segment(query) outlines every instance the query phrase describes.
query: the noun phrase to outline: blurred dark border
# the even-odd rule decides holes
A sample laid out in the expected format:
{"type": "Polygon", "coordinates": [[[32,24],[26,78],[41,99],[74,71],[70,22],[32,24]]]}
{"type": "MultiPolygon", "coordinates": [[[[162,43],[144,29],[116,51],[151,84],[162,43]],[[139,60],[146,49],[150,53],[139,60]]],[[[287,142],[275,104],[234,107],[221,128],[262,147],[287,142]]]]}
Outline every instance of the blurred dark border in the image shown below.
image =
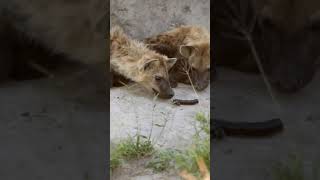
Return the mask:
{"type": "Polygon", "coordinates": [[[110,179],[110,170],[109,172],[110,164],[110,77],[109,72],[108,70],[110,66],[109,61],[110,63],[110,46],[109,48],[110,42],[109,44],[110,38],[110,1],[108,0],[106,0],[106,4],[107,16],[108,17],[106,23],[107,23],[106,34],[106,58],[106,72],[105,70],[106,76],[106,95],[107,109],[106,109],[109,114],[109,116],[107,120],[108,128],[107,127],[108,133],[107,131],[106,150],[106,155],[103,157],[106,157],[106,161],[104,161],[108,163],[102,167],[105,167],[105,180],[110,179]]]}
{"type": "MultiPolygon", "coordinates": [[[[210,58],[211,62],[210,69],[210,101],[210,119],[211,119],[210,123],[212,123],[213,116],[213,108],[214,110],[213,104],[212,102],[214,101],[213,96],[213,92],[214,92],[213,88],[214,88],[213,82],[217,75],[217,73],[215,69],[215,62],[213,56],[213,48],[210,44],[210,58]]],[[[214,176],[213,172],[214,166],[214,155],[212,150],[214,145],[213,139],[211,137],[210,142],[210,179],[214,179],[212,177],[214,176]]],[[[210,1],[210,42],[212,42],[214,38],[213,37],[212,32],[211,34],[213,27],[212,16],[213,14],[212,9],[214,2],[214,0],[210,1]]],[[[212,127],[212,124],[210,124],[210,127],[212,127]]]]}

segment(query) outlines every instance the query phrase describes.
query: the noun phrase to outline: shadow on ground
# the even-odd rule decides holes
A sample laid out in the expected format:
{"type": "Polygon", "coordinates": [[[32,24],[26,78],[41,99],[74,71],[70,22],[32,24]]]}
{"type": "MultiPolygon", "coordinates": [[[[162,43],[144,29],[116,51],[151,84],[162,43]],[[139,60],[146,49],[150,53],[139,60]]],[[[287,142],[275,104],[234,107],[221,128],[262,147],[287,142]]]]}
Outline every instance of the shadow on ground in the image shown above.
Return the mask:
{"type": "Polygon", "coordinates": [[[69,69],[52,79],[42,79],[1,84],[0,91],[1,106],[0,111],[0,136],[1,148],[0,159],[1,163],[0,172],[0,179],[26,179],[67,180],[71,180],[104,179],[106,170],[106,156],[107,136],[109,132],[108,125],[108,114],[106,110],[106,98],[104,72],[101,65],[95,65],[93,66],[81,67],[69,69]]]}
{"type": "Polygon", "coordinates": [[[311,168],[311,163],[320,156],[319,150],[320,144],[320,140],[317,132],[320,127],[320,113],[318,108],[320,104],[320,97],[319,93],[320,85],[320,77],[319,73],[310,85],[297,94],[289,95],[276,94],[277,101],[280,105],[280,109],[277,108],[272,100],[262,79],[260,76],[244,74],[225,69],[219,68],[219,79],[214,85],[211,102],[215,108],[211,110],[215,117],[222,117],[234,121],[261,121],[277,117],[281,118],[285,125],[285,129],[283,133],[272,138],[256,139],[227,138],[220,142],[215,142],[212,148],[214,165],[214,175],[216,179],[231,180],[237,179],[242,180],[272,179],[271,174],[271,170],[275,163],[280,160],[286,160],[289,154],[294,153],[300,154],[303,158],[303,164],[308,172],[311,168]]]}

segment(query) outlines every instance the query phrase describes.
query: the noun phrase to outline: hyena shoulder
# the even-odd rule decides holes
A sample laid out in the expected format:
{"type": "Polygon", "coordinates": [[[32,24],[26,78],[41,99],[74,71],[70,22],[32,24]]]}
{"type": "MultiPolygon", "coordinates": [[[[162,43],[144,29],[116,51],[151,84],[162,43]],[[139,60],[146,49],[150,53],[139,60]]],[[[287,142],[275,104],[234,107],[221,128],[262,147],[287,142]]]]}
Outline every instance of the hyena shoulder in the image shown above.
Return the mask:
{"type": "Polygon", "coordinates": [[[111,28],[110,33],[110,43],[111,41],[110,47],[111,55],[110,62],[111,68],[115,68],[112,70],[119,71],[118,73],[122,74],[129,77],[132,76],[132,79],[133,78],[137,77],[138,73],[136,72],[138,72],[136,68],[142,63],[148,59],[146,59],[141,58],[144,56],[148,56],[153,57],[156,53],[148,49],[144,44],[133,39],[132,39],[126,35],[122,28],[118,26],[115,26],[111,28]]]}

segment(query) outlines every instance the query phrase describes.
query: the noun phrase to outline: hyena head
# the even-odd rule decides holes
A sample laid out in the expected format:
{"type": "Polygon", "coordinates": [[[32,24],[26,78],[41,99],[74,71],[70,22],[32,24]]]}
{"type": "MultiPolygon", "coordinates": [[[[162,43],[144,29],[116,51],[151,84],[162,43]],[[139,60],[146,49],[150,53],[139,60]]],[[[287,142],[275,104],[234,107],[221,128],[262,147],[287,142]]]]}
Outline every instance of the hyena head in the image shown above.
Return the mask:
{"type": "Polygon", "coordinates": [[[149,54],[145,54],[142,58],[140,62],[142,62],[139,69],[139,83],[143,86],[148,90],[159,96],[159,98],[165,99],[169,99],[173,97],[174,96],[174,92],[170,85],[168,71],[175,63],[176,62],[176,58],[168,58],[165,56],[163,56],[155,53],[151,55],[149,54]]]}
{"type": "Polygon", "coordinates": [[[200,91],[205,89],[208,85],[210,80],[210,44],[206,42],[197,43],[188,45],[184,45],[180,46],[180,54],[184,57],[188,59],[189,70],[189,74],[193,85],[194,85],[196,89],[200,91]]]}
{"type": "Polygon", "coordinates": [[[313,7],[318,8],[320,3],[316,4],[314,0],[296,1],[289,2],[281,0],[283,1],[274,1],[277,3],[283,2],[283,7],[276,4],[273,6],[265,6],[261,14],[261,24],[263,32],[264,44],[263,52],[265,53],[266,64],[270,81],[271,81],[276,88],[284,92],[291,93],[295,92],[303,88],[313,79],[315,72],[315,63],[317,58],[320,54],[319,52],[320,38],[320,19],[319,12],[309,10],[313,7]]]}

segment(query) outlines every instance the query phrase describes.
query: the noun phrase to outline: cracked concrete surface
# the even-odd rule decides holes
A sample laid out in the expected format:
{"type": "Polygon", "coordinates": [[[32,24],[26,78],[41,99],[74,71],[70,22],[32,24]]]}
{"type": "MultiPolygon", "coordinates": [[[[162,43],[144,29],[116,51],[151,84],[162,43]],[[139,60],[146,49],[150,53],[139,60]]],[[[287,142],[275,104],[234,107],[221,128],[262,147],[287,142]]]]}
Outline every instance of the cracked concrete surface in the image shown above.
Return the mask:
{"type": "MultiPolygon", "coordinates": [[[[209,115],[210,103],[210,87],[196,95],[190,86],[179,84],[179,87],[174,89],[176,96],[173,98],[190,99],[199,98],[199,104],[188,106],[177,106],[172,104],[170,100],[162,100],[158,99],[154,100],[153,96],[149,95],[137,86],[129,89],[126,87],[110,89],[110,126],[111,128],[110,133],[111,143],[116,144],[120,139],[124,139],[134,135],[139,134],[147,137],[151,136],[156,148],[161,149],[184,149],[189,146],[190,146],[192,137],[195,133],[195,128],[196,124],[195,120],[195,116],[199,111],[209,115]]],[[[122,180],[137,179],[180,179],[176,173],[172,172],[155,173],[151,170],[145,168],[144,160],[138,161],[130,162],[117,170],[113,174],[112,179],[122,180]]]]}
{"type": "Polygon", "coordinates": [[[174,89],[176,96],[173,98],[188,99],[192,99],[199,98],[199,104],[195,105],[191,105],[179,106],[172,104],[171,100],[164,100],[158,99],[154,100],[152,96],[145,92],[139,88],[135,88],[135,90],[128,90],[126,87],[112,89],[110,93],[110,113],[111,111],[110,120],[111,129],[110,136],[111,140],[116,140],[136,135],[138,133],[147,137],[151,134],[152,139],[156,140],[158,146],[165,148],[182,148],[190,144],[190,138],[195,132],[194,126],[195,124],[195,115],[199,112],[204,112],[205,114],[209,114],[210,102],[210,91],[209,86],[206,90],[197,93],[198,95],[195,94],[191,86],[180,84],[179,87],[174,89]]]}

